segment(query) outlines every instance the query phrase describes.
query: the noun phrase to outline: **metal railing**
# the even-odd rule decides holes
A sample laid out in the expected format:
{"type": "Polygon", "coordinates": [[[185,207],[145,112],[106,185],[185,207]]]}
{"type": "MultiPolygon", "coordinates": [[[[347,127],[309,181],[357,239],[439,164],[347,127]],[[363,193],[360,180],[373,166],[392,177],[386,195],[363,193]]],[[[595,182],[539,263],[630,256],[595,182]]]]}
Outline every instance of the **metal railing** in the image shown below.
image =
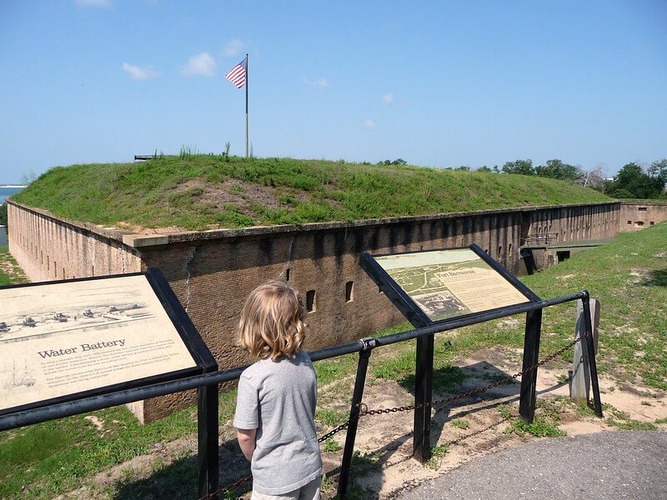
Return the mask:
{"type": "MultiPolygon", "coordinates": [[[[215,498],[227,488],[218,488],[218,468],[217,397],[219,384],[237,380],[246,366],[236,368],[104,394],[17,412],[0,416],[0,431],[7,430],[106,408],[192,389],[199,389],[199,407],[198,411],[200,431],[199,452],[200,469],[199,498],[215,498]],[[203,414],[215,404],[214,423],[207,420],[203,414]],[[202,432],[202,428],[208,428],[208,434],[202,432]]],[[[602,416],[590,318],[589,299],[588,292],[582,291],[575,294],[487,311],[381,337],[364,339],[339,346],[314,351],[309,353],[314,362],[358,352],[359,358],[349,415],[349,419],[321,438],[325,439],[338,432],[347,428],[347,434],[339,477],[338,492],[340,499],[346,495],[358,421],[360,416],[391,411],[417,410],[417,404],[396,409],[367,411],[362,402],[368,364],[372,351],[376,348],[433,335],[438,333],[517,314],[527,313],[527,334],[533,313],[541,312],[544,308],[571,301],[582,300],[584,307],[585,332],[582,344],[590,371],[595,411],[598,416],[602,416]]],[[[522,381],[520,414],[528,421],[532,421],[535,407],[535,383],[538,367],[572,346],[576,341],[541,361],[538,361],[539,341],[525,345],[523,370],[512,377],[530,374],[531,383],[522,381]]],[[[428,441],[415,433],[414,440],[428,446],[428,441]]],[[[428,400],[420,406],[431,406],[440,402],[428,400]]]]}
{"type": "Polygon", "coordinates": [[[558,233],[545,233],[543,234],[533,234],[529,235],[521,241],[521,246],[544,246],[559,242],[558,241],[558,233]]]}

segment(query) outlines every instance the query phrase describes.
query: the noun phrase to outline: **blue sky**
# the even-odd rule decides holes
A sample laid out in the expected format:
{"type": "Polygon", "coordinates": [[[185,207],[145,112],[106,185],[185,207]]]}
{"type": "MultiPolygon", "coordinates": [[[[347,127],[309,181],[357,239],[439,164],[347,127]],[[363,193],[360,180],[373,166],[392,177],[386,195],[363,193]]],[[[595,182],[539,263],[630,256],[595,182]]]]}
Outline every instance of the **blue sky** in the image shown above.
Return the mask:
{"type": "Polygon", "coordinates": [[[229,141],[231,154],[245,155],[245,93],[223,78],[227,71],[249,53],[250,140],[253,156],[376,162],[401,158],[414,165],[441,167],[498,165],[518,159],[532,159],[534,166],[556,158],[589,170],[602,166],[606,175],[612,175],[628,162],[647,164],[667,157],[667,2],[663,0],[539,0],[382,1],[250,0],[0,0],[0,183],[17,182],[59,165],[132,161],[134,154],[178,154],[182,146],[204,153],[221,153],[229,141]]]}

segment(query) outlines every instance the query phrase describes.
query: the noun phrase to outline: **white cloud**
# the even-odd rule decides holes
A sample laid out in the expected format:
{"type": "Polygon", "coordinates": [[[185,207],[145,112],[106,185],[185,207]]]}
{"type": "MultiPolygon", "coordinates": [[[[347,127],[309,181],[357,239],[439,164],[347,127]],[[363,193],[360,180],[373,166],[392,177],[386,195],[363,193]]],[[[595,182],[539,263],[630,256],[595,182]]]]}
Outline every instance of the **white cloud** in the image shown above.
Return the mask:
{"type": "Polygon", "coordinates": [[[124,62],[122,66],[122,70],[128,74],[132,78],[137,80],[144,81],[157,78],[160,74],[151,67],[141,67],[137,66],[124,62]]]}
{"type": "Polygon", "coordinates": [[[112,0],[75,0],[75,2],[78,6],[85,7],[97,7],[110,8],[112,5],[112,0]]]}
{"type": "Polygon", "coordinates": [[[377,124],[375,121],[368,119],[364,122],[364,127],[368,129],[373,129],[377,128],[377,124]]]}
{"type": "Polygon", "coordinates": [[[214,58],[209,53],[205,52],[191,57],[185,67],[183,68],[182,73],[185,76],[214,76],[216,65],[214,58]]]}
{"type": "Polygon", "coordinates": [[[318,80],[312,81],[308,80],[304,80],[304,84],[309,87],[326,88],[330,86],[330,84],[327,79],[323,78],[319,78],[318,80]]]}
{"type": "Polygon", "coordinates": [[[232,39],[227,43],[222,52],[223,56],[229,57],[241,54],[244,48],[243,42],[237,39],[232,39]]]}
{"type": "Polygon", "coordinates": [[[393,93],[388,93],[383,96],[383,100],[385,104],[390,105],[394,103],[394,97],[393,93]]]}

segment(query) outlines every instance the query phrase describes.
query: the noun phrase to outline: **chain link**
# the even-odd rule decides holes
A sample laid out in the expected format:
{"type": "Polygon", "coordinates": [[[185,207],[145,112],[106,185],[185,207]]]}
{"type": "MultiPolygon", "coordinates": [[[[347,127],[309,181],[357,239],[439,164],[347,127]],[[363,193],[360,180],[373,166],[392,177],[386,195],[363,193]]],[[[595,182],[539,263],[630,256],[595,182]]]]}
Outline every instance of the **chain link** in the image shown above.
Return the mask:
{"type": "Polygon", "coordinates": [[[345,422],[344,422],[329,432],[318,439],[318,443],[324,442],[339,432],[347,428],[349,425],[352,419],[349,420],[345,422]]]}

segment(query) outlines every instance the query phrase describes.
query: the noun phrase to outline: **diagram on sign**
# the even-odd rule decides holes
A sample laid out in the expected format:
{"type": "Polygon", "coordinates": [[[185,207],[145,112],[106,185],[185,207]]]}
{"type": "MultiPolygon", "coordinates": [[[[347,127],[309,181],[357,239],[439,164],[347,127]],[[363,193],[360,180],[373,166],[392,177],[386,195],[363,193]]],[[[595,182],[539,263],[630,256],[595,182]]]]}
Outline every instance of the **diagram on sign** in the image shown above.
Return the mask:
{"type": "Polygon", "coordinates": [[[462,315],[528,302],[529,298],[523,294],[471,249],[454,249],[402,254],[375,257],[376,261],[387,274],[395,281],[432,321],[436,321],[462,315]]]}

